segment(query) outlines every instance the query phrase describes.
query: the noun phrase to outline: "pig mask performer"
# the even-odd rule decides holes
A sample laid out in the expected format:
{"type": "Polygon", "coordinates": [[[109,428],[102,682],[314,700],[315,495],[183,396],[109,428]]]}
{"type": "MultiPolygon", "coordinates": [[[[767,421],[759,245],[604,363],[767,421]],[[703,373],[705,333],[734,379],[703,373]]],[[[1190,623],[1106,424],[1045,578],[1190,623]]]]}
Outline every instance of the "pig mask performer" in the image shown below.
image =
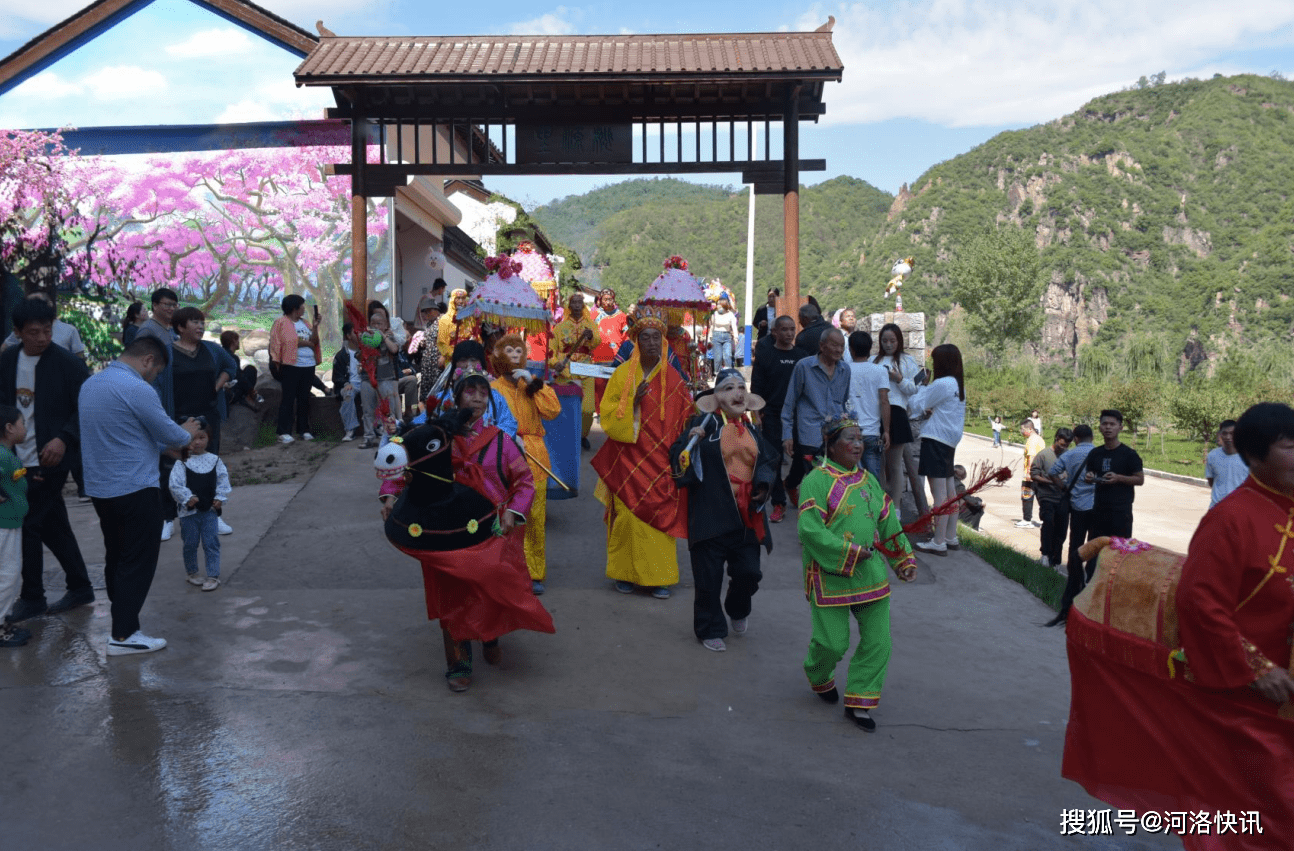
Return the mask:
{"type": "Polygon", "coordinates": [[[678,488],[688,488],[688,543],[695,588],[694,633],[705,649],[717,652],[725,651],[730,617],[733,634],[742,635],[747,630],[752,598],[762,577],[759,551],[761,543],[771,553],[772,543],[764,507],[781,464],[780,448],[769,442],[747,416],[764,408],[764,399],[747,391],[743,377],[735,368],[720,371],[714,390],[695,401],[699,414],[691,418],[671,449],[671,471],[678,488]],[[720,602],[725,567],[730,578],[726,597],[720,602]]]}

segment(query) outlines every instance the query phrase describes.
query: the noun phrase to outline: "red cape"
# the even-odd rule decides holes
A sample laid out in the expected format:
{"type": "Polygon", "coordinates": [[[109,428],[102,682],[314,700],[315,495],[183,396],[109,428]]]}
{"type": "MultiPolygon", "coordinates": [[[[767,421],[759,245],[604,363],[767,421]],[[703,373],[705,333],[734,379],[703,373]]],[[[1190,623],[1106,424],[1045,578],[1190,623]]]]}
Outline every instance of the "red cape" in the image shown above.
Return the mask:
{"type": "Polygon", "coordinates": [[[550,633],[556,632],[551,617],[533,593],[524,558],[524,528],[518,527],[506,536],[492,537],[485,542],[466,549],[450,551],[399,550],[419,560],[422,567],[428,616],[432,620],[438,619],[454,640],[490,640],[519,629],[550,633]]]}

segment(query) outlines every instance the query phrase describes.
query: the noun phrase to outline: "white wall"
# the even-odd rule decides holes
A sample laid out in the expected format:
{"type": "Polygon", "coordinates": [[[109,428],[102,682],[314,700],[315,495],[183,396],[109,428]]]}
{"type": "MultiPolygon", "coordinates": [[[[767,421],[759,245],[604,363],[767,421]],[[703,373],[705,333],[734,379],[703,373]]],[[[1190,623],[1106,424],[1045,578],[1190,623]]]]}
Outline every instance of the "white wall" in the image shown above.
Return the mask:
{"type": "Polygon", "coordinates": [[[517,210],[510,205],[499,202],[489,203],[482,203],[467,192],[453,192],[449,197],[452,204],[462,212],[462,220],[459,227],[476,241],[486,251],[487,257],[496,254],[496,233],[501,223],[512,223],[517,217],[517,210]]]}

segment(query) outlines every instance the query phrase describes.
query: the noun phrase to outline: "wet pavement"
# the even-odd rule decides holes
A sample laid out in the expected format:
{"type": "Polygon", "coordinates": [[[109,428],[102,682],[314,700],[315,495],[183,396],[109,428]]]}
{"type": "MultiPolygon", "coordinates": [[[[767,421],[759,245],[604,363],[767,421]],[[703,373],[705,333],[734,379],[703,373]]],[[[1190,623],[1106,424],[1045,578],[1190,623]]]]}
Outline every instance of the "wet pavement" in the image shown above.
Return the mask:
{"type": "MultiPolygon", "coordinates": [[[[548,606],[559,632],[505,636],[500,666],[478,664],[472,689],[458,696],[445,688],[439,627],[426,621],[418,564],[388,547],[380,531],[370,454],[343,443],[308,482],[239,488],[225,513],[236,534],[222,538],[225,586],[207,594],[185,583],[178,536],[163,545],[158,574],[142,616],[144,631],[169,639],[167,650],[138,656],[106,658],[107,617],[98,522],[88,503],[69,506],[101,598],[94,606],[28,622],[36,637],[26,648],[0,651],[0,707],[7,734],[8,787],[0,797],[0,847],[19,849],[246,849],[775,849],[869,847],[883,849],[1173,848],[1179,843],[1162,837],[1060,837],[1060,810],[1105,808],[1058,774],[1070,693],[1062,632],[1039,627],[1051,614],[1038,600],[968,552],[923,561],[918,582],[896,586],[892,605],[894,650],[875,734],[864,734],[808,691],[801,665],[809,633],[793,521],[776,526],[748,635],[730,638],[726,654],[703,651],[693,637],[686,551],[679,547],[684,583],[670,600],[616,594],[603,576],[604,538],[587,463],[578,500],[550,501],[548,606]]],[[[61,570],[47,557],[47,587],[55,599],[62,589],[61,570]]]]}

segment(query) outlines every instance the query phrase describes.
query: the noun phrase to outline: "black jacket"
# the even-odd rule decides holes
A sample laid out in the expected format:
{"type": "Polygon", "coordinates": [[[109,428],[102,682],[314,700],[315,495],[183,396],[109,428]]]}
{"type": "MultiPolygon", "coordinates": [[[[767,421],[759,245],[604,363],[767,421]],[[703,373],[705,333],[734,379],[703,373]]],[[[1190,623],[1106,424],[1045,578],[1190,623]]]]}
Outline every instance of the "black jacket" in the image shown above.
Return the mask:
{"type": "Polygon", "coordinates": [[[797,335],[795,342],[795,346],[812,355],[819,354],[821,336],[828,330],[833,327],[826,319],[821,318],[802,329],[797,335]]]}
{"type": "MultiPolygon", "coordinates": [[[[55,438],[60,438],[68,449],[59,467],[66,467],[79,449],[79,427],[78,400],[80,388],[89,375],[87,365],[76,356],[52,342],[38,360],[35,369],[35,385],[36,446],[38,451],[55,438]]],[[[16,382],[18,360],[22,344],[8,347],[0,356],[0,403],[16,405],[16,382]]]]}
{"type": "MultiPolygon", "coordinates": [[[[690,430],[706,420],[705,414],[692,417],[670,451],[671,469],[676,485],[688,488],[688,535],[689,547],[699,542],[743,529],[743,523],[723,459],[720,443],[721,414],[715,413],[705,425],[706,432],[691,452],[691,464],[680,472],[679,458],[690,439],[690,430]],[[703,478],[696,477],[698,464],[702,467],[703,478]]],[[[781,465],[781,450],[763,437],[758,427],[748,429],[757,443],[759,454],[752,483],[752,502],[758,507],[766,502],[781,465]]],[[[771,553],[772,541],[766,514],[760,514],[764,527],[764,545],[771,553]]]]}
{"type": "MultiPolygon", "coordinates": [[[[344,344],[333,358],[332,383],[334,393],[340,394],[342,388],[350,381],[349,375],[351,356],[347,348],[344,344]]],[[[361,367],[360,373],[362,381],[364,374],[361,367]]],[[[359,387],[354,389],[358,391],[359,387]]]]}

